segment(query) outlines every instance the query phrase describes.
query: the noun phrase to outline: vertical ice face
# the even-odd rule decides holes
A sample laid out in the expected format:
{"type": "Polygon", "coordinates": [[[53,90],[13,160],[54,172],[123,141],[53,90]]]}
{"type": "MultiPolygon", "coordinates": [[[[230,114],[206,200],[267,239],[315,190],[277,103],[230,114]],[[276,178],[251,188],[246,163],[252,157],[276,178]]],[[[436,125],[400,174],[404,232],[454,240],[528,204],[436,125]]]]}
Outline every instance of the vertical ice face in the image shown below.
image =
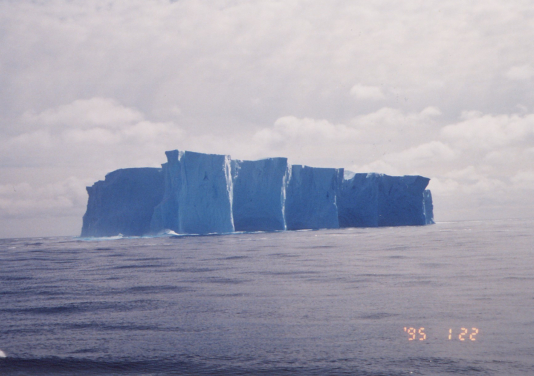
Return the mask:
{"type": "Polygon", "coordinates": [[[179,209],[179,232],[189,234],[226,233],[234,231],[232,211],[232,184],[230,160],[230,156],[198,153],[186,151],[180,157],[181,187],[178,195],[179,209]]]}
{"type": "Polygon", "coordinates": [[[325,168],[319,168],[297,165],[293,165],[291,169],[291,176],[287,185],[285,212],[287,230],[331,228],[339,228],[338,211],[336,200],[343,177],[343,169],[325,168]]]}
{"type": "Polygon", "coordinates": [[[344,180],[340,194],[339,203],[340,227],[366,227],[387,226],[420,225],[426,224],[423,193],[430,179],[419,176],[392,176],[371,173],[369,174],[356,174],[350,179],[344,180]]]}
{"type": "Polygon", "coordinates": [[[272,158],[256,161],[250,161],[232,160],[233,194],[233,217],[236,231],[272,231],[285,229],[284,207],[285,195],[285,183],[287,179],[288,169],[287,158],[272,158]]]}
{"type": "Polygon", "coordinates": [[[339,223],[340,227],[374,227],[378,226],[379,220],[378,206],[379,194],[379,187],[378,180],[381,176],[377,174],[358,173],[349,175],[351,177],[343,181],[338,200],[339,223]]]}
{"type": "Polygon", "coordinates": [[[83,218],[82,237],[99,236],[112,236],[120,234],[131,236],[138,236],[148,233],[150,229],[150,224],[154,208],[162,200],[163,190],[163,179],[161,170],[156,168],[129,168],[114,171],[106,175],[105,180],[96,182],[92,187],[86,187],[89,195],[87,210],[83,218]]]}
{"type": "Polygon", "coordinates": [[[425,223],[426,224],[434,224],[433,207],[431,191],[429,190],[425,190],[423,194],[424,200],[425,223]]]}
{"type": "Polygon", "coordinates": [[[230,161],[230,156],[198,153],[186,151],[181,153],[175,150],[166,152],[168,162],[162,166],[165,178],[165,192],[161,204],[156,207],[152,218],[151,229],[153,233],[168,229],[178,233],[189,234],[224,233],[234,231],[232,212],[232,183],[230,161]]]}
{"type": "Polygon", "coordinates": [[[166,229],[179,232],[179,220],[178,216],[179,210],[179,196],[181,189],[181,170],[180,157],[183,152],[179,152],[175,150],[165,152],[167,159],[167,163],[161,165],[164,179],[164,192],[162,201],[155,207],[151,222],[150,228],[152,233],[157,233],[166,229]]]}
{"type": "Polygon", "coordinates": [[[423,204],[423,193],[430,179],[420,176],[394,176],[382,175],[379,181],[379,194],[378,209],[379,215],[378,226],[385,226],[424,225],[426,222],[423,204]]]}

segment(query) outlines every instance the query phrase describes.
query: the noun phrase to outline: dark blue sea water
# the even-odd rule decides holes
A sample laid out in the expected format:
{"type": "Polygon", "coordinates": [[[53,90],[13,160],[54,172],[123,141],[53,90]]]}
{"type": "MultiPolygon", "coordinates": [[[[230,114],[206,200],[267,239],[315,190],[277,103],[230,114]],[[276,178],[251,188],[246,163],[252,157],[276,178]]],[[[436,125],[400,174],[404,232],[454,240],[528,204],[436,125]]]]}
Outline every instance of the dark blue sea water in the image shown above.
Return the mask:
{"type": "Polygon", "coordinates": [[[0,348],[7,356],[0,359],[0,375],[398,375],[534,375],[534,221],[506,221],[439,223],[432,226],[333,230],[203,236],[87,240],[74,238],[0,239],[0,348]]]}

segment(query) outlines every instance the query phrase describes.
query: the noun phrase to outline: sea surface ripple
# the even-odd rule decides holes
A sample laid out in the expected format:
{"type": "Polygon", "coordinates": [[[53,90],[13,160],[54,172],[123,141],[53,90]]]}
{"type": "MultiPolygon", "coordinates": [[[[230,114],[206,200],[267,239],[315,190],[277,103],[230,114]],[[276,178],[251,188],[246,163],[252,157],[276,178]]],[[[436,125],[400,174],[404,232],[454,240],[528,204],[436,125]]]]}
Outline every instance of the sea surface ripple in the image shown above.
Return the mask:
{"type": "Polygon", "coordinates": [[[171,236],[138,238],[86,239],[64,237],[46,238],[0,239],[0,353],[0,375],[453,375],[534,375],[534,221],[501,221],[452,222],[420,227],[398,227],[264,233],[244,233],[220,236],[171,236]]]}

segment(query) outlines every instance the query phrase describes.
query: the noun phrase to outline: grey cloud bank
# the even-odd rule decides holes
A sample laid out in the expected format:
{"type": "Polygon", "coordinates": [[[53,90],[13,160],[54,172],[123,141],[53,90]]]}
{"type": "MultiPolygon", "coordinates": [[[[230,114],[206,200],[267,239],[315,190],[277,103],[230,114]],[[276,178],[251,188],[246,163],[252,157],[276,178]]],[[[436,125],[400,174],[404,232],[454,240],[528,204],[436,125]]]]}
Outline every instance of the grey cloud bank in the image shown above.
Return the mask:
{"type": "Polygon", "coordinates": [[[317,1],[313,2],[211,1],[65,1],[0,1],[0,237],[59,235],[77,235],[88,198],[84,188],[110,171],[125,167],[159,167],[161,151],[176,148],[231,155],[245,161],[285,155],[294,163],[321,167],[338,166],[354,171],[430,176],[437,220],[533,217],[534,208],[534,93],[531,89],[534,78],[534,4],[523,1],[482,1],[400,2],[317,1]]]}
{"type": "Polygon", "coordinates": [[[274,158],[256,161],[231,160],[230,156],[173,150],[166,152],[168,162],[162,165],[162,169],[150,168],[137,168],[121,169],[107,174],[104,181],[99,181],[87,188],[89,198],[86,212],[83,218],[82,237],[135,236],[173,232],[180,234],[197,234],[230,233],[236,231],[262,231],[320,229],[334,229],[342,227],[365,227],[434,224],[430,191],[425,189],[430,179],[419,176],[406,176],[396,177],[379,174],[360,174],[348,173],[348,179],[344,179],[344,169],[320,168],[298,165],[289,166],[286,158],[274,158]]]}

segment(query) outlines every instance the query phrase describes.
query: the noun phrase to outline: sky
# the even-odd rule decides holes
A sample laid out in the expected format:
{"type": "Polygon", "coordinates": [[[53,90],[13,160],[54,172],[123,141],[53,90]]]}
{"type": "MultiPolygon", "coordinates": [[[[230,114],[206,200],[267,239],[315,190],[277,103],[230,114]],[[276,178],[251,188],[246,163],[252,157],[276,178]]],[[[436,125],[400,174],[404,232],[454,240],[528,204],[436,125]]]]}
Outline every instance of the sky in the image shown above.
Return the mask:
{"type": "Polygon", "coordinates": [[[115,169],[131,167],[157,167],[166,161],[164,151],[175,149],[229,155],[238,160],[288,156],[290,163],[324,167],[342,167],[355,172],[376,172],[394,175],[422,175],[430,178],[436,221],[534,218],[534,2],[519,0],[426,1],[292,0],[177,0],[0,0],[0,237],[79,235],[88,198],[86,188],[115,169]]]}

